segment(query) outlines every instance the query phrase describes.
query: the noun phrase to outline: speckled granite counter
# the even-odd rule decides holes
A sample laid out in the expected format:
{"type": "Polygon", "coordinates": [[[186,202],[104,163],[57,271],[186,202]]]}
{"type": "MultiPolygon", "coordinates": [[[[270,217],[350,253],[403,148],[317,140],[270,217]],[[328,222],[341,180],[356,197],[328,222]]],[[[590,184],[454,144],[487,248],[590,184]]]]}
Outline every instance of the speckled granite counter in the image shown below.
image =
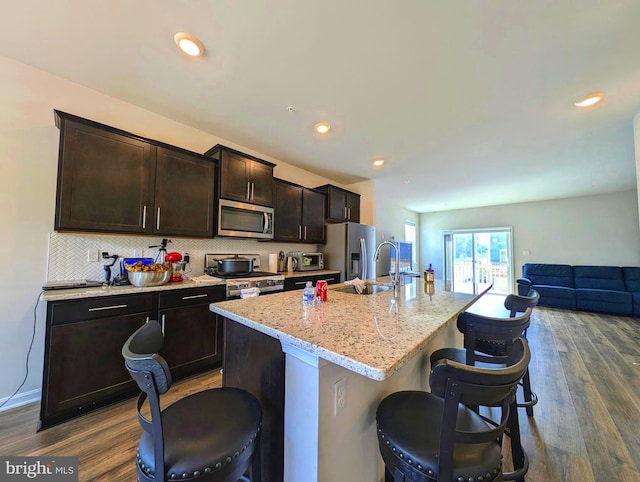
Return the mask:
{"type": "Polygon", "coordinates": [[[211,277],[211,279],[196,282],[188,278],[181,282],[173,283],[168,283],[160,286],[152,287],[118,286],[109,286],[85,288],[67,289],[44,291],[39,300],[46,301],[55,301],[119,295],[124,295],[169,290],[196,288],[205,286],[224,285],[226,281],[211,277]]]}
{"type": "Polygon", "coordinates": [[[449,321],[453,319],[476,300],[476,296],[445,291],[442,282],[436,282],[433,295],[425,293],[425,282],[420,278],[411,278],[405,285],[400,287],[397,299],[392,290],[371,295],[357,295],[336,291],[345,285],[330,286],[327,302],[308,307],[303,306],[300,291],[294,291],[242,300],[227,301],[212,304],[211,309],[215,312],[286,343],[374,380],[383,380],[389,377],[422,349],[429,340],[449,321]]]}

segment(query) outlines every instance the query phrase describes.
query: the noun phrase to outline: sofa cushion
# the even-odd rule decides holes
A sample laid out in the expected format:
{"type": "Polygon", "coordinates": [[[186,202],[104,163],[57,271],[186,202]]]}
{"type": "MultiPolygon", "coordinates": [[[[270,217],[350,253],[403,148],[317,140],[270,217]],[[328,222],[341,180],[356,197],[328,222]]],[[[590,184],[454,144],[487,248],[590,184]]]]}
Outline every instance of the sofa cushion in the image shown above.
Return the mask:
{"type": "Polygon", "coordinates": [[[640,316],[640,292],[634,292],[632,293],[633,305],[633,314],[637,316],[640,316]]]}
{"type": "Polygon", "coordinates": [[[640,292],[640,267],[622,267],[623,278],[626,290],[632,292],[640,292]]]}
{"type": "Polygon", "coordinates": [[[624,314],[631,314],[633,310],[632,296],[631,292],[594,289],[584,289],[578,288],[576,291],[576,301],[577,309],[581,310],[602,312],[624,314]]]}
{"type": "Polygon", "coordinates": [[[549,264],[536,264],[528,263],[523,266],[523,277],[528,278],[535,285],[563,286],[570,288],[574,288],[573,275],[573,271],[571,265],[549,264]]]}
{"type": "Polygon", "coordinates": [[[533,285],[532,288],[536,290],[540,295],[539,305],[544,306],[575,310],[576,308],[576,296],[575,289],[560,286],[540,285],[533,285]]]}
{"type": "Polygon", "coordinates": [[[625,291],[625,289],[621,267],[605,266],[573,266],[575,288],[585,288],[603,290],[625,291]]]}

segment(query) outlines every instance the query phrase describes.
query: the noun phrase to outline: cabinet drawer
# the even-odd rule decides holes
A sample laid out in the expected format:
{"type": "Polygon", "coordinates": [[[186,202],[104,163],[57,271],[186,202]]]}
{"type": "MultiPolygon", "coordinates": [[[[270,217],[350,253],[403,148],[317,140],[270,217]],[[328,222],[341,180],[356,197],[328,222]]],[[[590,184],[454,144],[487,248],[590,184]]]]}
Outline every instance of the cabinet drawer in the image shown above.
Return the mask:
{"type": "Polygon", "coordinates": [[[159,293],[159,309],[161,310],[170,308],[181,307],[198,304],[206,304],[225,300],[226,296],[226,289],[225,285],[218,285],[199,288],[178,289],[169,291],[163,291],[159,293]]]}
{"type": "Polygon", "coordinates": [[[143,312],[150,312],[152,309],[152,294],[139,294],[137,295],[107,296],[77,300],[56,301],[48,304],[50,310],[51,322],[54,325],[64,324],[73,322],[90,320],[109,317],[114,317],[143,312]]]}
{"type": "MultiPolygon", "coordinates": [[[[331,274],[324,277],[328,284],[335,284],[340,283],[341,274],[337,273],[335,274],[331,274]]],[[[319,278],[319,279],[323,279],[323,278],[319,278]]]]}

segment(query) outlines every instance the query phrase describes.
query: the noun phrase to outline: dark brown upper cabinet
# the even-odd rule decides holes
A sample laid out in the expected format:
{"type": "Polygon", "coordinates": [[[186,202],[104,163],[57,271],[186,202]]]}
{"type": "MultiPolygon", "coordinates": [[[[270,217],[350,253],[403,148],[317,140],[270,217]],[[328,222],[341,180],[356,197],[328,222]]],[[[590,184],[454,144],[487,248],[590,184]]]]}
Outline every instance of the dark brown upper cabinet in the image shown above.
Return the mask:
{"type": "Polygon", "coordinates": [[[214,213],[215,163],[201,156],[159,147],[157,153],[153,234],[177,235],[199,237],[212,237],[214,233],[214,213]]]}
{"type": "Polygon", "coordinates": [[[274,164],[224,146],[216,145],[204,154],[219,161],[219,197],[225,199],[272,207],[274,206],[273,195],[273,172],[274,164]]]}
{"type": "Polygon", "coordinates": [[[274,240],[285,242],[302,242],[320,244],[325,243],[324,231],[325,209],[325,195],[321,193],[284,180],[274,179],[274,240]]]}
{"type": "Polygon", "coordinates": [[[329,184],[314,188],[316,190],[326,194],[326,205],[327,221],[332,222],[347,222],[345,221],[360,223],[360,195],[329,184]]]}
{"type": "Polygon", "coordinates": [[[156,234],[201,237],[213,237],[214,229],[215,179],[216,167],[214,161],[199,154],[133,135],[124,131],[55,110],[56,125],[60,130],[60,140],[55,222],[54,228],[59,231],[73,231],[140,234],[156,234]]]}

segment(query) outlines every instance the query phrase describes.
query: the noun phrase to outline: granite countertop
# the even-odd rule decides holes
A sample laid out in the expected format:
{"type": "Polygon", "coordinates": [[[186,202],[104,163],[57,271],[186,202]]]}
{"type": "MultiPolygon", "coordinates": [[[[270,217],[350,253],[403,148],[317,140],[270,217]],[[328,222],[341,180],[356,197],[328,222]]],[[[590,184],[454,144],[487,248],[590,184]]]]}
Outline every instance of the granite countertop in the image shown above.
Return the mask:
{"type": "MultiPolygon", "coordinates": [[[[446,291],[442,282],[438,281],[433,285],[433,293],[429,293],[428,286],[422,278],[410,278],[399,290],[396,298],[393,289],[370,295],[357,295],[338,291],[344,284],[330,285],[326,302],[305,307],[299,290],[240,300],[232,300],[210,304],[211,310],[230,319],[271,336],[316,356],[375,380],[383,380],[389,377],[420,351],[443,326],[472,304],[480,296],[446,291]]],[[[488,285],[482,293],[489,289],[488,285]]]]}
{"type": "Polygon", "coordinates": [[[125,286],[108,286],[84,288],[66,289],[43,291],[39,299],[43,301],[56,301],[97,297],[134,294],[170,290],[205,287],[225,284],[224,280],[211,277],[198,277],[202,279],[196,282],[189,278],[181,282],[175,282],[153,287],[136,287],[131,285],[125,286]]]}

